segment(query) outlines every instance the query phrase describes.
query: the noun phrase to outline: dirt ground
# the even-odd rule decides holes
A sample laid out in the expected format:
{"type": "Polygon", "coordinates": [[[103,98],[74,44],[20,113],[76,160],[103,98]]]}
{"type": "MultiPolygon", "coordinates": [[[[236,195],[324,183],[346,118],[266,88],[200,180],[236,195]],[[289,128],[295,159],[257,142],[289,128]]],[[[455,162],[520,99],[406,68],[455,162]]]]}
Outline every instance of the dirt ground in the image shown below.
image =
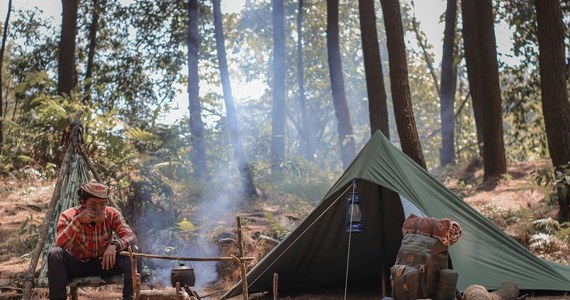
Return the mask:
{"type": "MultiPolygon", "coordinates": [[[[30,263],[30,256],[38,230],[43,222],[45,212],[51,199],[55,182],[40,179],[38,175],[32,172],[24,179],[9,177],[0,179],[0,299],[19,299],[21,291],[22,275],[26,273],[30,263]]],[[[545,203],[543,190],[533,188],[531,172],[544,167],[548,162],[535,162],[533,163],[521,163],[509,166],[509,178],[500,180],[495,185],[477,185],[476,180],[470,186],[461,181],[461,177],[467,173],[455,174],[453,178],[443,180],[446,185],[461,195],[470,204],[485,215],[496,213],[495,223],[509,234],[516,235],[521,222],[509,223],[505,216],[515,215],[520,211],[531,212],[535,219],[556,216],[556,211],[545,203]]],[[[110,285],[105,287],[79,289],[79,299],[100,299],[107,300],[120,299],[122,286],[110,285]]],[[[290,295],[283,299],[343,299],[343,294],[339,292],[317,292],[312,294],[290,295]]],[[[47,299],[47,288],[34,288],[33,299],[47,299]]],[[[540,296],[529,295],[528,299],[570,299],[570,295],[552,296],[540,296]]],[[[218,292],[201,299],[218,299],[223,293],[223,285],[218,285],[211,290],[218,292]]],[[[351,295],[350,299],[371,299],[370,294],[364,293],[360,296],[351,295]]],[[[251,299],[265,299],[262,294],[253,294],[251,299]]],[[[482,175],[480,170],[468,175],[477,178],[482,175]]],[[[570,261],[570,251],[566,250],[566,261],[570,261]]],[[[231,299],[243,299],[239,296],[231,299]]]]}

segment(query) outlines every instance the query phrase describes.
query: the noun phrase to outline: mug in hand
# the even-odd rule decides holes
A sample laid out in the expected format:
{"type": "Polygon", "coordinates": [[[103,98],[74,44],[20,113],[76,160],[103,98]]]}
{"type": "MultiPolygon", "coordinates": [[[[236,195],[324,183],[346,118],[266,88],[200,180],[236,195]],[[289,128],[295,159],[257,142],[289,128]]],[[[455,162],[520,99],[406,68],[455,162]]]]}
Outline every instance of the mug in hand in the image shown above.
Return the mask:
{"type": "Polygon", "coordinates": [[[97,211],[93,211],[94,218],[94,222],[97,223],[103,223],[105,220],[105,214],[104,210],[99,210],[97,211]]]}

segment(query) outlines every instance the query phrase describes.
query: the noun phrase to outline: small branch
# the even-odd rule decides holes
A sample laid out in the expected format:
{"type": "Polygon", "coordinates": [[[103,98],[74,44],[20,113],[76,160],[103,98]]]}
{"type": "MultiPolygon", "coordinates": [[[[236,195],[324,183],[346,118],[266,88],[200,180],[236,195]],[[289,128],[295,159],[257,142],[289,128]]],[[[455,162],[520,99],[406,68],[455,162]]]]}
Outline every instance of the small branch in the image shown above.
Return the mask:
{"type": "Polygon", "coordinates": [[[436,73],[430,58],[427,51],[426,42],[422,37],[419,30],[417,21],[415,15],[415,5],[413,0],[411,4],[413,7],[414,11],[412,19],[413,30],[414,30],[417,40],[417,41],[419,45],[422,50],[423,55],[429,70],[431,76],[434,82],[434,85],[436,89],[438,97],[440,94],[440,90],[436,73]]]}

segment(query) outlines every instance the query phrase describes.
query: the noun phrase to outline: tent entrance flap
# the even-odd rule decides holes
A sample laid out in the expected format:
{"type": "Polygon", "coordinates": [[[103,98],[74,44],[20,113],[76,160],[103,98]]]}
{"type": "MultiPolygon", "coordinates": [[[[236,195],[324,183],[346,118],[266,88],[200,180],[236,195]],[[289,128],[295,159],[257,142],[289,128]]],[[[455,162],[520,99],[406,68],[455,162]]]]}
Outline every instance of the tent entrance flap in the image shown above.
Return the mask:
{"type": "Polygon", "coordinates": [[[383,296],[390,295],[389,269],[394,263],[402,238],[401,228],[404,221],[404,210],[398,193],[366,180],[358,180],[356,189],[359,193],[361,198],[362,212],[365,224],[363,232],[353,233],[352,239],[349,275],[349,285],[368,283],[365,285],[378,287],[383,296]]]}

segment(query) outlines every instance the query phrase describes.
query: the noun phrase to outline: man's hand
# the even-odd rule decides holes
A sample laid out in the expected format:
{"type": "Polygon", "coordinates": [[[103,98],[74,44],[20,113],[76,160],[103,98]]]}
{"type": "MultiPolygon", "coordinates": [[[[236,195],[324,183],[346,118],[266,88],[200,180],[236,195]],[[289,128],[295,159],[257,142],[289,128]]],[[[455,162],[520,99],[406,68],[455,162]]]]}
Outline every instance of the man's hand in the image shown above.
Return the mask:
{"type": "Polygon", "coordinates": [[[88,224],[95,221],[95,214],[93,210],[86,208],[82,210],[77,216],[78,221],[83,224],[88,224]]]}
{"type": "Polygon", "coordinates": [[[113,268],[115,264],[116,254],[116,247],[114,244],[110,244],[105,251],[103,255],[102,262],[101,262],[103,271],[104,270],[108,270],[113,268]]]}

